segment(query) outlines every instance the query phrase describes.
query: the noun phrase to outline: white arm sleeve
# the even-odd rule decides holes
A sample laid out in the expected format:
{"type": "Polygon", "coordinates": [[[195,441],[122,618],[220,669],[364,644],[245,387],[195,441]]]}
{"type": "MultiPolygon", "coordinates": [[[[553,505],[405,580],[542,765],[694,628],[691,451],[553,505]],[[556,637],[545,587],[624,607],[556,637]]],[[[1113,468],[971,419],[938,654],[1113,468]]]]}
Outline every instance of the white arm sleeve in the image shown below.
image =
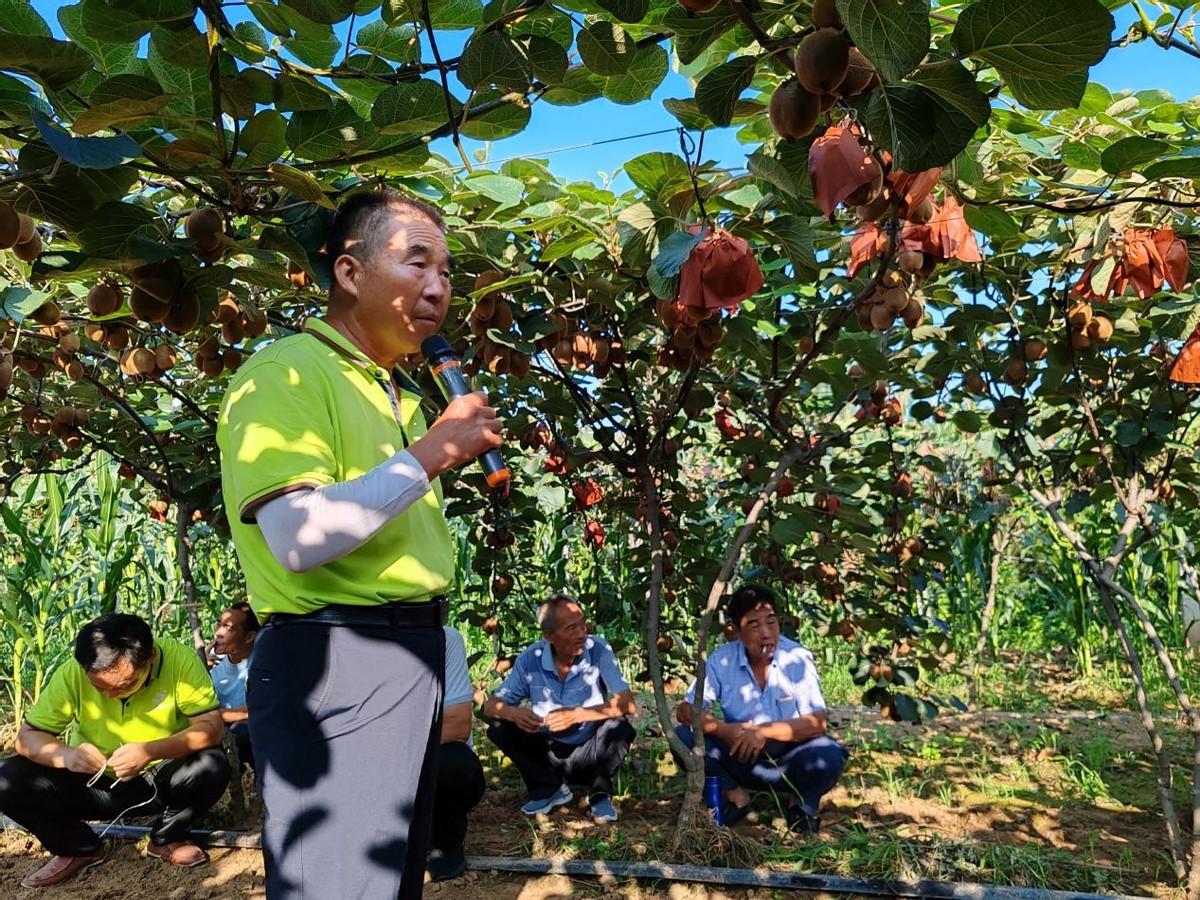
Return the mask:
{"type": "Polygon", "coordinates": [[[300,573],[335,560],[357,549],[429,491],[430,484],[424,469],[406,449],[361,476],[351,480],[288,493],[267,502],[256,513],[257,522],[274,557],[290,572],[300,573]]]}

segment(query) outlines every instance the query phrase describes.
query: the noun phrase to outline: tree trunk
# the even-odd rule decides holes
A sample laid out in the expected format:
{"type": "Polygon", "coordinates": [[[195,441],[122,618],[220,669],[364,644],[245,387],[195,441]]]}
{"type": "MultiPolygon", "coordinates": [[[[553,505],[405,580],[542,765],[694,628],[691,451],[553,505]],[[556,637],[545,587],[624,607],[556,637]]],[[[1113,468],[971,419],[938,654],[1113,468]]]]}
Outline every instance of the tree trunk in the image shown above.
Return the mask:
{"type": "Polygon", "coordinates": [[[1007,543],[1000,521],[993,524],[993,530],[990,542],[992,552],[989,561],[989,582],[985,598],[985,603],[981,616],[980,631],[975,650],[971,672],[968,679],[968,707],[973,710],[976,704],[978,668],[987,643],[995,606],[1001,564],[1003,560],[1003,551],[1007,543]]]}
{"type": "Polygon", "coordinates": [[[1193,792],[1191,863],[1188,885],[1188,900],[1200,900],[1200,731],[1193,727],[1193,740],[1194,744],[1193,763],[1193,792]]]}
{"type": "Polygon", "coordinates": [[[176,530],[177,560],[180,569],[184,596],[184,602],[193,638],[194,648],[203,663],[205,660],[205,642],[198,613],[195,584],[190,563],[191,543],[187,533],[191,515],[191,508],[179,501],[177,505],[176,530]]]}
{"type": "Polygon", "coordinates": [[[1196,658],[1200,657],[1200,578],[1195,567],[1190,563],[1190,558],[1195,551],[1190,541],[1176,553],[1183,582],[1180,598],[1180,610],[1185,643],[1189,656],[1196,658]]]}

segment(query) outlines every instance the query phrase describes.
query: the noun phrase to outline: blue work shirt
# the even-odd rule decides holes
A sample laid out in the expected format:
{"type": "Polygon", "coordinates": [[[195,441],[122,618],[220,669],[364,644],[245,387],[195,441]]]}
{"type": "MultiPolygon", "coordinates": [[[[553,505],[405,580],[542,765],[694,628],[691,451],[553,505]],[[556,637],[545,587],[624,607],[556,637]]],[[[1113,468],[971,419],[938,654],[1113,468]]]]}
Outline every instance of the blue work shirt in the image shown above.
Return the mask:
{"type": "Polygon", "coordinates": [[[246,691],[247,677],[253,652],[253,648],[250,654],[239,663],[232,663],[226,655],[219,656],[210,673],[221,709],[238,709],[246,707],[246,691]]]}
{"type": "MultiPolygon", "coordinates": [[[[761,688],[752,671],[743,644],[739,641],[731,641],[714,650],[707,660],[706,669],[704,707],[720,702],[725,722],[749,722],[755,724],[794,719],[802,716],[825,711],[826,707],[821,691],[818,676],[812,655],[805,647],[781,634],[768,669],[765,687],[761,688]]],[[[694,680],[686,695],[688,702],[693,702],[695,685],[694,680]]]]}
{"type": "MultiPolygon", "coordinates": [[[[514,707],[527,698],[534,713],[543,719],[550,711],[566,708],[593,707],[602,705],[610,694],[618,694],[630,689],[618,669],[614,652],[605,640],[595,635],[588,635],[581,655],[576,659],[565,680],[560,679],[551,646],[546,640],[538,641],[521,654],[501,685],[495,692],[495,697],[514,707]]],[[[555,741],[571,745],[581,744],[588,740],[598,727],[598,722],[585,722],[552,736],[555,741]]]]}

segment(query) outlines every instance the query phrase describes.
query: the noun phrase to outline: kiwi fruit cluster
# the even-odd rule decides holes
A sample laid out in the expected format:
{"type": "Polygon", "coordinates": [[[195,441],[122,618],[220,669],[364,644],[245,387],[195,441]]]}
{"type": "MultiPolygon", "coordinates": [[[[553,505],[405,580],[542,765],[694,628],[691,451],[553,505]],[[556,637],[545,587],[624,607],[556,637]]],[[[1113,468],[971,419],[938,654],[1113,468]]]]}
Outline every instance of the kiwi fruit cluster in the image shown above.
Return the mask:
{"type": "Polygon", "coordinates": [[[11,250],[18,259],[31,264],[41,253],[43,248],[42,238],[33,219],[22,213],[18,213],[11,204],[0,200],[0,250],[11,250]]]}
{"type": "Polygon", "coordinates": [[[656,304],[656,313],[665,330],[671,335],[668,344],[659,352],[658,363],[664,367],[685,372],[695,361],[703,362],[712,358],[724,335],[719,310],[701,308],[685,305],[673,300],[659,300],[656,304]]]}
{"type": "Polygon", "coordinates": [[[855,311],[859,325],[866,331],[886,331],[898,321],[902,321],[906,327],[913,329],[921,325],[925,317],[925,301],[921,292],[910,285],[906,277],[899,272],[890,269],[883,277],[874,291],[858,304],[855,311]]]}
{"type": "Polygon", "coordinates": [[[799,140],[813,131],[822,112],[828,110],[840,99],[873,91],[880,83],[879,76],[870,60],[856,47],[852,46],[833,0],[814,0],[812,12],[813,30],[802,39],[795,50],[793,64],[795,74],[776,89],[768,103],[768,116],[773,129],[782,138],[793,141],[799,140]]]}
{"type": "Polygon", "coordinates": [[[1114,328],[1113,323],[1108,317],[1095,314],[1091,305],[1085,302],[1080,302],[1071,306],[1067,312],[1070,344],[1075,349],[1086,349],[1094,345],[1105,345],[1112,339],[1114,328]]]}
{"type": "Polygon", "coordinates": [[[184,224],[185,235],[193,242],[196,255],[206,264],[214,264],[222,259],[225,253],[224,239],[224,222],[219,211],[211,207],[201,207],[191,211],[186,218],[184,224]]]}

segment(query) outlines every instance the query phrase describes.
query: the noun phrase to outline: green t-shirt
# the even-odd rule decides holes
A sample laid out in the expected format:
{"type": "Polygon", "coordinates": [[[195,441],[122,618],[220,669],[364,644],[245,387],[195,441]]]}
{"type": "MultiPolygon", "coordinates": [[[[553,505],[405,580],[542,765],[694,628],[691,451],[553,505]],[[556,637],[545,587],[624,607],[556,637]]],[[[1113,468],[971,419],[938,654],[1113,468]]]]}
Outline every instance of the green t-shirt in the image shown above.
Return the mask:
{"type": "Polygon", "coordinates": [[[193,650],[173,640],[162,638],[155,641],[156,653],[147,680],[139,690],[124,700],[109,698],[98,691],[87,678],[82,667],[73,658],[55,672],[35,703],[26,712],[25,721],[34,728],[61,736],[74,724],[68,739],[72,746],[90,742],[106,756],[125,744],[147,742],[169,737],[186,729],[190,718],[218,708],[218,702],[207,670],[193,650]]]}
{"type": "Polygon", "coordinates": [[[222,405],[217,432],[221,456],[223,494],[238,557],[246,576],[250,602],[259,617],[277,612],[304,613],[332,604],[373,605],[399,600],[421,600],[444,591],[453,579],[454,547],[442,509],[442,494],[438,484],[364,544],[343,557],[301,573],[290,572],[276,560],[253,517],[260,504],[293,490],[357,479],[426,433],[419,389],[405,378],[401,385],[324,321],[311,319],[301,334],[286,337],[256,352],[233,378],[222,405]]]}

